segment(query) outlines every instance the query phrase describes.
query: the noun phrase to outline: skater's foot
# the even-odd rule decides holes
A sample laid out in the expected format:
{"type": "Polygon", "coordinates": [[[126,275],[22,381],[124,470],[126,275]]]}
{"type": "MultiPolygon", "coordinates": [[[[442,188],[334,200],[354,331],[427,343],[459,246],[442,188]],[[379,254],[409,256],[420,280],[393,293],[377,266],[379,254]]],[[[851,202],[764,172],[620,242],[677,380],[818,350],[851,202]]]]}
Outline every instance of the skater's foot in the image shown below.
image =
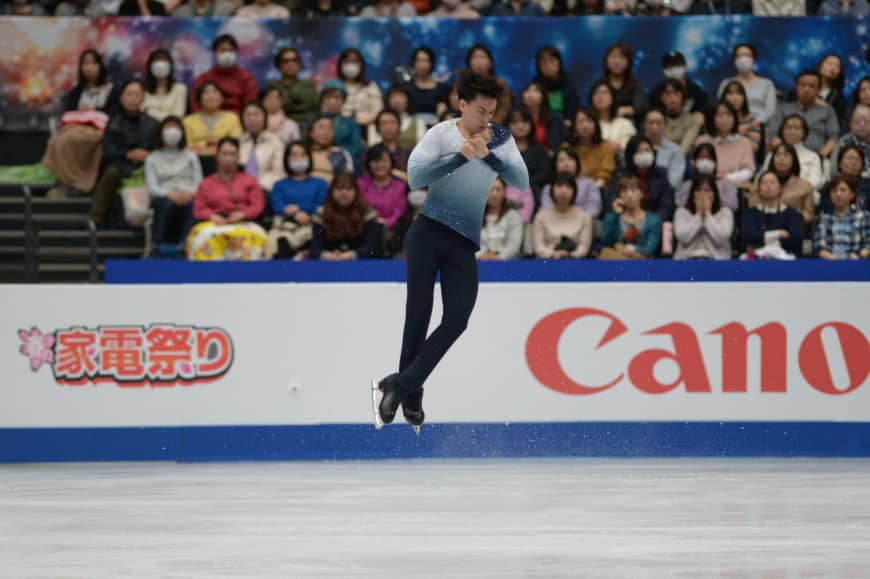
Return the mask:
{"type": "Polygon", "coordinates": [[[379,413],[383,423],[388,424],[392,423],[399,406],[402,401],[402,395],[396,389],[392,381],[396,375],[394,374],[385,378],[379,382],[378,386],[382,393],[382,396],[378,408],[379,413]]]}
{"type": "Polygon", "coordinates": [[[421,388],[402,401],[402,411],[406,422],[413,426],[419,426],[425,421],[425,414],[422,407],[423,389],[421,388]]]}

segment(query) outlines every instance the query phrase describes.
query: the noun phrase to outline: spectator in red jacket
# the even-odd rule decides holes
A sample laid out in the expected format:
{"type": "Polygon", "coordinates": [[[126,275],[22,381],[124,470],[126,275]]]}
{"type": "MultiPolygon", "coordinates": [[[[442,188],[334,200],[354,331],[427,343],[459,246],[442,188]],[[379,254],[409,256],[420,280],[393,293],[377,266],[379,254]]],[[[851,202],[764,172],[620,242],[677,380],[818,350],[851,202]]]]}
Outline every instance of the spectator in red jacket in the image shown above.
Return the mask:
{"type": "MultiPolygon", "coordinates": [[[[234,37],[225,33],[216,39],[212,46],[216,64],[213,68],[196,78],[190,94],[196,94],[199,86],[207,82],[213,82],[219,87],[224,96],[223,109],[240,114],[243,104],[258,99],[258,88],[257,81],[250,72],[238,66],[238,43],[234,37]]],[[[196,99],[191,99],[191,112],[198,112],[200,107],[196,99]]]]}
{"type": "Polygon", "coordinates": [[[262,190],[254,177],[239,170],[240,148],[239,141],[231,137],[225,137],[217,144],[217,172],[203,180],[200,184],[194,200],[194,216],[197,221],[210,221],[217,225],[223,225],[255,220],[261,216],[265,207],[265,198],[262,190]]]}

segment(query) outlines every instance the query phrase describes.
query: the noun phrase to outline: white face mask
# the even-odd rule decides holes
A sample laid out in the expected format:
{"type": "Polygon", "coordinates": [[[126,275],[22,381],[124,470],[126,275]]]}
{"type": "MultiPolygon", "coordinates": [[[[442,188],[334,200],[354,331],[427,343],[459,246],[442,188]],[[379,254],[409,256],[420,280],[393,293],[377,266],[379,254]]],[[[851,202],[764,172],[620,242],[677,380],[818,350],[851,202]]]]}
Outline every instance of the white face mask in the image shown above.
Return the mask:
{"type": "Polygon", "coordinates": [[[171,66],[169,62],[163,61],[156,61],[151,64],[150,70],[153,76],[162,79],[168,77],[170,73],[171,66]]]}
{"type": "Polygon", "coordinates": [[[682,79],[685,77],[687,70],[685,67],[671,67],[664,69],[665,78],[672,79],[682,79]]]}
{"type": "Polygon", "coordinates": [[[754,58],[747,56],[741,56],[736,59],[734,63],[737,71],[743,73],[753,70],[754,62],[754,58]]]}
{"type": "Polygon", "coordinates": [[[636,167],[641,168],[648,168],[652,166],[654,161],[654,154],[650,152],[641,152],[637,153],[633,156],[633,160],[636,167]]]}
{"type": "Polygon", "coordinates": [[[418,208],[422,206],[425,201],[427,194],[427,190],[417,189],[409,192],[407,196],[408,202],[414,207],[418,208]]]}
{"type": "Polygon", "coordinates": [[[292,173],[306,173],[309,169],[309,161],[306,159],[293,159],[288,162],[288,165],[292,173]]]}
{"type": "Polygon", "coordinates": [[[176,127],[169,126],[162,130],[162,137],[164,144],[168,146],[173,147],[179,144],[181,140],[182,136],[182,130],[176,127]]]}
{"type": "Polygon", "coordinates": [[[228,68],[234,66],[237,61],[237,56],[236,52],[222,52],[217,54],[216,60],[218,65],[224,68],[228,68]]]}
{"type": "Polygon", "coordinates": [[[341,68],[342,74],[347,78],[354,79],[358,77],[361,71],[361,67],[358,63],[349,62],[343,64],[341,68]]]}
{"type": "Polygon", "coordinates": [[[711,159],[698,159],[695,164],[695,166],[698,172],[705,175],[711,175],[715,172],[716,168],[716,162],[711,159]]]}

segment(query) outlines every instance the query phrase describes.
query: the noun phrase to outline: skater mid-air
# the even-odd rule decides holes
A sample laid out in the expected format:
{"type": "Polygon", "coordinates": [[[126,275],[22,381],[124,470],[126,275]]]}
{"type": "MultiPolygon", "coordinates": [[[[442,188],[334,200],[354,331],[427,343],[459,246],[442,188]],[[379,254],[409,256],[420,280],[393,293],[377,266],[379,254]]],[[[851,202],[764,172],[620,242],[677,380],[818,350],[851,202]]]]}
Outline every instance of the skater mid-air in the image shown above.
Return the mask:
{"type": "Polygon", "coordinates": [[[465,70],[458,74],[457,90],[462,118],[447,120],[431,128],[412,152],[408,164],[409,185],[412,190],[428,187],[427,197],[418,217],[412,224],[405,241],[407,292],[404,328],[398,372],[372,382],[372,399],[376,429],[392,422],[400,404],[405,419],[417,432],[425,417],[422,406],[424,382],[447,351],[465,329],[477,297],[478,277],[476,256],[487,198],[497,175],[513,187],[524,191],[529,185],[528,169],[507,127],[490,124],[503,90],[495,78],[465,70]],[[440,325],[426,338],[433,306],[433,287],[440,272],[443,315],[440,325]]]}

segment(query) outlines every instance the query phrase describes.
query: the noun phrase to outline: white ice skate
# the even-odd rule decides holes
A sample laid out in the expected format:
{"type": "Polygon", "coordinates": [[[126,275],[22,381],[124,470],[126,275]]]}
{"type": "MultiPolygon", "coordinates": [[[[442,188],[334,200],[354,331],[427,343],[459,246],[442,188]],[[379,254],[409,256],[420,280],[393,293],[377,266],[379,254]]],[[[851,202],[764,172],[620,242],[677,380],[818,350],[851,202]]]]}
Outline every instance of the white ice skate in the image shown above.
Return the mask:
{"type": "Polygon", "coordinates": [[[373,379],[371,383],[371,397],[375,428],[379,430],[384,426],[384,424],[379,411],[379,405],[382,394],[379,388],[377,379],[373,379]]]}

